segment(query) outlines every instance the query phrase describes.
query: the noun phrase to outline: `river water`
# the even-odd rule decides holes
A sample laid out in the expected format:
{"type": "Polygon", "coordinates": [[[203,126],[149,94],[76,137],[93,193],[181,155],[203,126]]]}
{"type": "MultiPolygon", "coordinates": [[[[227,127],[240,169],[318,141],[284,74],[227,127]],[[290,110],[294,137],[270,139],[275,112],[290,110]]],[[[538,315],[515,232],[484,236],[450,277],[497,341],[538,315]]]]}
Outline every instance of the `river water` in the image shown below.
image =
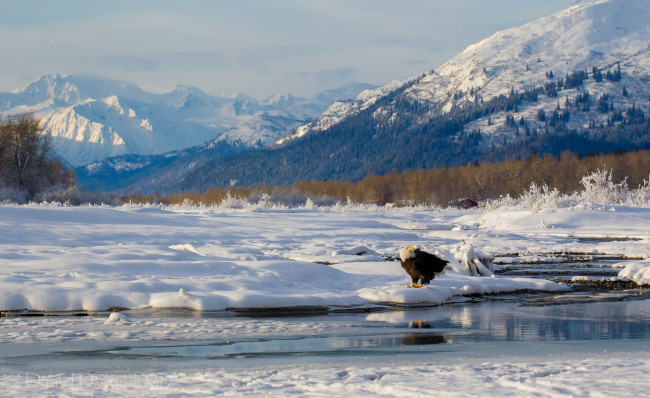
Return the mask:
{"type": "MultiPolygon", "coordinates": [[[[358,362],[382,364],[435,358],[449,362],[521,355],[538,355],[558,353],[617,351],[647,351],[650,346],[650,290],[638,288],[604,289],[582,288],[577,284],[574,290],[566,293],[546,293],[526,292],[484,297],[457,298],[455,302],[435,307],[405,308],[378,307],[352,312],[331,311],[324,314],[306,314],[288,317],[270,314],[232,313],[191,313],[196,317],[216,317],[234,321],[245,319],[271,319],[293,325],[316,325],[322,333],[305,335],[303,328],[273,336],[251,333],[227,338],[203,339],[198,335],[192,339],[139,341],[78,341],[72,340],[62,341],[4,344],[0,356],[0,374],[40,374],[66,372],[149,372],[196,368],[243,367],[273,364],[358,362]]],[[[617,273],[610,267],[612,259],[593,259],[584,261],[533,265],[510,264],[501,273],[550,278],[569,278],[576,275],[606,277],[617,273]]],[[[187,312],[127,312],[134,319],[149,318],[169,322],[189,316],[187,312]]]]}

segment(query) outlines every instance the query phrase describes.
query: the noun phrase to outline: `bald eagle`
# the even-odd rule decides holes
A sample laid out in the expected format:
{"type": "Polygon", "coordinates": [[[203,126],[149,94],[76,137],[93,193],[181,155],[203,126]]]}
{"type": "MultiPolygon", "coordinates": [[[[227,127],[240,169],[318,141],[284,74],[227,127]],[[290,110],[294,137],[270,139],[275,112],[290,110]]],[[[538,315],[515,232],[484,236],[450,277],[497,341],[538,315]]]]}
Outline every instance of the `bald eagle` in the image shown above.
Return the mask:
{"type": "Polygon", "coordinates": [[[414,249],[411,245],[402,249],[400,252],[401,265],[411,277],[412,282],[408,287],[420,288],[423,285],[428,285],[431,280],[437,275],[443,273],[445,269],[454,269],[447,265],[448,261],[442,259],[430,253],[422,251],[418,248],[414,249]]]}

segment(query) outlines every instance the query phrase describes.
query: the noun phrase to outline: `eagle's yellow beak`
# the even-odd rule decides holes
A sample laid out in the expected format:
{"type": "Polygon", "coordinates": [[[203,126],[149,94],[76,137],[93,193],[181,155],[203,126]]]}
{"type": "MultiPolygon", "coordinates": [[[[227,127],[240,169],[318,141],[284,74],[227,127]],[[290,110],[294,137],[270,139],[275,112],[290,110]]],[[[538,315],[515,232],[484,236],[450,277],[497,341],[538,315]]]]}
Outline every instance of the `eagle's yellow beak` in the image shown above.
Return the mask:
{"type": "Polygon", "coordinates": [[[414,250],[414,247],[410,246],[409,246],[405,249],[412,251],[414,250]]]}

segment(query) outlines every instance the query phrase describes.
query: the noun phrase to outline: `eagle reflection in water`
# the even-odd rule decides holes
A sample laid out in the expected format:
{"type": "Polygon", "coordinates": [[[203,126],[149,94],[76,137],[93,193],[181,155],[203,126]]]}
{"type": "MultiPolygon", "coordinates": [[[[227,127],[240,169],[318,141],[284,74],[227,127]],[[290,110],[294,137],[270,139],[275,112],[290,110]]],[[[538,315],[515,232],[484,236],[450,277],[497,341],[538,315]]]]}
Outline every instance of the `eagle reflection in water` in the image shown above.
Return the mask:
{"type": "MultiPolygon", "coordinates": [[[[442,335],[434,333],[409,333],[403,337],[400,343],[402,345],[425,345],[444,344],[448,342],[446,337],[442,335]]],[[[423,328],[427,329],[432,327],[429,322],[418,319],[409,323],[409,328],[423,328]]]]}

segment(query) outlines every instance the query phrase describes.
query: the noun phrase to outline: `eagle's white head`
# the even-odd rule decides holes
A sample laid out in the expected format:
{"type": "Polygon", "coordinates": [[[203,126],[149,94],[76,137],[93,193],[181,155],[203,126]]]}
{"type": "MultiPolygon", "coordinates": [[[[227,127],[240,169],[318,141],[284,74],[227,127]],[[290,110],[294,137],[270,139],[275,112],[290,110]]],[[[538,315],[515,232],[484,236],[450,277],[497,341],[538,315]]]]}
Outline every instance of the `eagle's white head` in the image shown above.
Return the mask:
{"type": "Polygon", "coordinates": [[[402,261],[405,261],[411,258],[414,258],[415,256],[414,251],[413,253],[414,247],[412,246],[407,246],[409,247],[404,247],[400,252],[400,257],[402,261]]]}

